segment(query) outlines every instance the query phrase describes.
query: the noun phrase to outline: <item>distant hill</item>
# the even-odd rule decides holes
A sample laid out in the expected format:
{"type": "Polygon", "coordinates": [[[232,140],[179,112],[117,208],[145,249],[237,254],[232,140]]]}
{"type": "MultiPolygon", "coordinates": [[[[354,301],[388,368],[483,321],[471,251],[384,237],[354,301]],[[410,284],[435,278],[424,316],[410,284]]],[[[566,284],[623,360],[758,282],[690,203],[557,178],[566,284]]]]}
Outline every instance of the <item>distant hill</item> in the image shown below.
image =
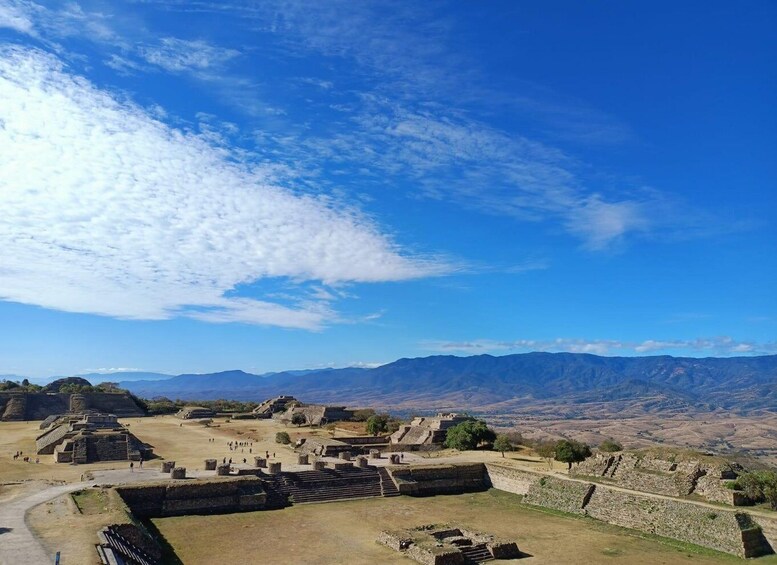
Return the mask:
{"type": "Polygon", "coordinates": [[[507,402],[534,403],[565,403],[631,401],[647,400],[654,409],[660,410],[662,405],[703,409],[721,408],[742,411],[762,409],[777,410],[777,356],[722,358],[677,358],[669,356],[637,357],[603,357],[586,354],[560,353],[529,353],[497,357],[488,355],[466,357],[440,356],[400,360],[372,369],[354,368],[280,372],[267,375],[255,375],[238,370],[196,375],[181,375],[164,380],[122,380],[119,385],[142,397],[163,396],[190,400],[226,398],[241,400],[262,400],[278,394],[291,394],[308,401],[368,406],[379,406],[466,409],[482,409],[507,402]]]}
{"type": "Polygon", "coordinates": [[[142,380],[147,381],[163,380],[173,378],[174,375],[151,372],[129,371],[119,371],[110,373],[91,373],[75,375],[89,381],[93,386],[105,382],[114,382],[125,381],[125,382],[142,380]]]}

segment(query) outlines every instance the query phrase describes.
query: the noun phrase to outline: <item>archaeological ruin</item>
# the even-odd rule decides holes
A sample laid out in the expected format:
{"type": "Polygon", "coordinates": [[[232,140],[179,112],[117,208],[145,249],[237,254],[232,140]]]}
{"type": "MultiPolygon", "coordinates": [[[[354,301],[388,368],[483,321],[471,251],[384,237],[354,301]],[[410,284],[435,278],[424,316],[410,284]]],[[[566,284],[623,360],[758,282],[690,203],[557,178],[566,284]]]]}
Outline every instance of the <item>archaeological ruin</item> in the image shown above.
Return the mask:
{"type": "Polygon", "coordinates": [[[450,524],[430,524],[407,529],[391,531],[383,531],[378,537],[378,542],[424,565],[465,565],[495,560],[517,559],[523,557],[514,541],[502,540],[492,535],[480,533],[450,524]]]}
{"type": "Polygon", "coordinates": [[[1,391],[0,396],[0,421],[13,421],[44,420],[49,417],[71,413],[83,413],[89,411],[112,414],[122,417],[134,417],[146,415],[143,408],[137,404],[130,394],[122,392],[92,392],[77,394],[50,392],[39,392],[35,393],[27,392],[1,391]]]}
{"type": "Polygon", "coordinates": [[[135,461],[147,460],[153,456],[153,449],[141,441],[120,424],[116,416],[111,414],[84,413],[55,417],[46,427],[44,432],[36,438],[36,447],[38,455],[51,454],[57,463],[67,463],[82,464],[95,462],[124,460],[135,461]]]}
{"type": "Polygon", "coordinates": [[[208,408],[197,406],[186,406],[176,412],[175,416],[182,419],[201,419],[212,418],[216,416],[216,413],[212,410],[208,408]]]}
{"type": "Polygon", "coordinates": [[[453,413],[439,413],[432,417],[415,417],[409,425],[403,425],[390,436],[390,443],[407,450],[435,448],[440,446],[444,443],[448,429],[467,420],[469,417],[453,413]]]}

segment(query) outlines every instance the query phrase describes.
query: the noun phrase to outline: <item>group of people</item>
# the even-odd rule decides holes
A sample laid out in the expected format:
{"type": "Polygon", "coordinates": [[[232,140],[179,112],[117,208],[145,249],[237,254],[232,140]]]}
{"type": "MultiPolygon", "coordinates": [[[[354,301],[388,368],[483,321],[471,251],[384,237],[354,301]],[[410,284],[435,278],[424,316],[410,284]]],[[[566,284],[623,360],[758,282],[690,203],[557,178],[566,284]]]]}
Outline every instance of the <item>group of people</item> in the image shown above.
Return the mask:
{"type": "Polygon", "coordinates": [[[247,442],[229,441],[227,443],[229,447],[230,451],[236,451],[239,447],[242,453],[244,453],[244,450],[247,446],[249,449],[249,453],[252,453],[252,442],[247,442]]]}
{"type": "MultiPolygon", "coordinates": [[[[13,456],[13,460],[17,460],[21,458],[24,462],[32,463],[33,461],[31,457],[27,456],[23,456],[23,451],[17,451],[13,456]]],[[[34,463],[38,463],[41,461],[40,460],[37,456],[34,460],[34,463]]]]}

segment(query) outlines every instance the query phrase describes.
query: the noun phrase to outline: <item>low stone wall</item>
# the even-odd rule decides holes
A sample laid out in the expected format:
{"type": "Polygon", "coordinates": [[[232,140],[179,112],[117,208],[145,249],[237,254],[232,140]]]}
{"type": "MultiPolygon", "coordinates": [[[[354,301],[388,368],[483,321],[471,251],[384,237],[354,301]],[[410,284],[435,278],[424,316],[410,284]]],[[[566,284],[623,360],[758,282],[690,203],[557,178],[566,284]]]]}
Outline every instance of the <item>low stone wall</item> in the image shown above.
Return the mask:
{"type": "Polygon", "coordinates": [[[524,499],[526,503],[558,510],[570,513],[583,513],[585,505],[591,497],[594,485],[589,483],[585,483],[565,480],[552,477],[541,477],[531,485],[524,499]]]}
{"type": "Polygon", "coordinates": [[[742,531],[734,512],[724,510],[718,511],[713,509],[679,501],[651,498],[639,495],[617,491],[599,486],[584,510],[589,516],[609,523],[658,535],[677,539],[743,557],[748,557],[746,549],[743,544],[742,531]]]}
{"type": "Polygon", "coordinates": [[[772,552],[770,546],[777,547],[777,519],[752,518],[747,514],[723,508],[711,508],[683,501],[658,498],[636,492],[623,492],[602,484],[588,483],[526,472],[490,463],[487,467],[492,486],[501,490],[524,495],[524,503],[587,516],[620,526],[687,542],[743,557],[752,557],[772,552]]]}
{"type": "Polygon", "coordinates": [[[415,496],[422,496],[440,494],[454,494],[486,490],[489,486],[489,482],[485,464],[480,463],[462,464],[392,467],[388,469],[399,489],[400,493],[415,496]]]}
{"type": "Polygon", "coordinates": [[[254,477],[238,477],[200,481],[193,481],[135,486],[120,486],[115,489],[134,515],[141,517],[155,517],[191,514],[215,514],[250,511],[265,509],[266,495],[261,480],[254,477]]]}
{"type": "Polygon", "coordinates": [[[529,492],[530,486],[538,481],[540,475],[516,469],[508,466],[497,464],[487,463],[486,466],[488,476],[492,487],[496,489],[521,495],[525,495],[529,492]]]}

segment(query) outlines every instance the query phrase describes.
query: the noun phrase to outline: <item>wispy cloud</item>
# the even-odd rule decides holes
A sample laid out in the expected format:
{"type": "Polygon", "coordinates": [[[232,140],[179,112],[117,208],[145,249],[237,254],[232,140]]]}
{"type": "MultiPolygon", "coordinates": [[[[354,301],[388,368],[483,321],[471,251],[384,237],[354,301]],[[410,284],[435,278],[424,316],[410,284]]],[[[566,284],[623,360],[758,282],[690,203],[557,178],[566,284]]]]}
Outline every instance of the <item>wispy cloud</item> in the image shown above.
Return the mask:
{"type": "Polygon", "coordinates": [[[495,352],[522,352],[535,351],[589,353],[598,355],[621,354],[644,354],[667,353],[680,351],[695,354],[728,355],[771,354],[777,353],[777,342],[769,342],[739,341],[727,336],[710,338],[698,338],[687,340],[658,340],[652,339],[639,342],[632,342],[616,340],[592,340],[559,338],[551,340],[543,340],[521,339],[508,341],[488,340],[456,341],[426,341],[421,344],[422,349],[429,351],[477,354],[495,352]]]}
{"type": "Polygon", "coordinates": [[[22,4],[15,2],[5,3],[0,5],[0,28],[4,28],[11,29],[20,33],[30,35],[34,35],[34,24],[22,4]]]}
{"type": "Polygon", "coordinates": [[[0,210],[0,298],[62,310],[138,319],[162,319],[180,315],[213,322],[238,321],[314,330],[336,317],[327,300],[311,300],[306,293],[298,294],[297,302],[283,303],[234,294],[234,288],[254,280],[280,278],[329,284],[413,279],[445,272],[447,266],[436,260],[407,256],[365,216],[340,202],[293,194],[272,184],[262,167],[204,137],[171,128],[134,104],[120,101],[66,70],[59,59],[37,50],[7,45],[0,53],[0,97],[4,102],[0,119],[0,210]]]}
{"type": "Polygon", "coordinates": [[[202,40],[189,41],[171,37],[161,38],[158,44],[153,45],[141,46],[138,50],[141,55],[147,62],[172,72],[176,72],[196,70],[197,71],[217,69],[232,59],[239,56],[240,52],[234,49],[221,48],[210,44],[202,40]]]}

